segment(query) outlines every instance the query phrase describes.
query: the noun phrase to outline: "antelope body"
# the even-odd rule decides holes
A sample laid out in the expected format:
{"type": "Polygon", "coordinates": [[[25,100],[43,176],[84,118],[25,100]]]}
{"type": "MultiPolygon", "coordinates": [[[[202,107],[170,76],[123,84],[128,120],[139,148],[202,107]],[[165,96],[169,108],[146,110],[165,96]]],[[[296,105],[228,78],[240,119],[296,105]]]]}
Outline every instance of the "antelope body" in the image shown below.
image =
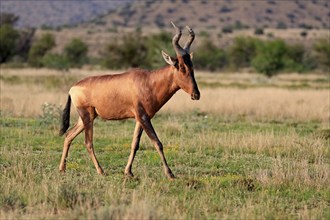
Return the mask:
{"type": "Polygon", "coordinates": [[[167,101],[181,88],[190,95],[192,99],[197,100],[201,97],[194,76],[193,68],[189,52],[191,44],[194,39],[194,33],[192,29],[187,26],[190,36],[183,49],[178,42],[181,36],[181,30],[172,23],[176,31],[172,41],[177,57],[173,58],[162,51],[163,58],[169,65],[158,70],[150,71],[136,69],[117,75],[105,75],[88,77],[78,82],[70,89],[67,103],[63,111],[62,122],[62,127],[60,131],[60,135],[64,134],[69,126],[71,101],[77,110],[79,115],[78,123],[66,133],[61,161],[59,167],[60,171],[65,171],[66,167],[66,160],[71,143],[76,136],[85,130],[85,144],[93,162],[99,174],[105,174],[99,164],[94,152],[93,145],[93,121],[98,116],[104,119],[111,120],[120,120],[128,118],[135,118],[136,122],[129,160],[125,169],[125,174],[129,176],[133,176],[131,169],[134,158],[139,146],[140,138],[144,130],[153,143],[159,154],[163,163],[166,175],[170,178],[175,178],[168,165],[163,152],[163,147],[152,125],[150,120],[167,101]]]}

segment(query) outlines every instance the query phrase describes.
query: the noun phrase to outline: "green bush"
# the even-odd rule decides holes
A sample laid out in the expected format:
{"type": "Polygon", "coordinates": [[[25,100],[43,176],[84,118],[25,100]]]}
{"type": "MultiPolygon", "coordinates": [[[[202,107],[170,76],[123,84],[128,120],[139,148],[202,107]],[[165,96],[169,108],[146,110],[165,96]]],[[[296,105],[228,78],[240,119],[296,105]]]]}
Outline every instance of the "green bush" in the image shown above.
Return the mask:
{"type": "Polygon", "coordinates": [[[254,34],[257,35],[263,35],[264,33],[264,29],[262,28],[257,28],[254,30],[254,34]]]}
{"type": "Polygon", "coordinates": [[[0,63],[3,63],[7,61],[14,56],[16,49],[16,44],[19,37],[19,34],[11,25],[5,24],[1,26],[0,27],[0,63]]]}
{"type": "Polygon", "coordinates": [[[319,68],[320,68],[328,72],[330,71],[330,40],[326,38],[322,38],[317,41],[316,42],[313,47],[315,53],[319,68]]]}
{"type": "Polygon", "coordinates": [[[256,56],[256,52],[257,44],[261,41],[257,39],[250,37],[236,37],[233,42],[233,43],[228,49],[228,59],[230,67],[234,69],[238,69],[243,67],[247,67],[251,66],[251,62],[254,57],[256,56]]]}
{"type": "Polygon", "coordinates": [[[233,27],[231,26],[226,26],[222,28],[222,33],[232,33],[233,31],[233,27]]]}
{"type": "Polygon", "coordinates": [[[53,35],[49,34],[44,34],[40,39],[33,43],[28,55],[28,62],[31,66],[36,67],[41,67],[43,66],[42,59],[46,54],[49,51],[55,46],[55,40],[53,35]]]}
{"type": "Polygon", "coordinates": [[[298,73],[309,71],[316,68],[315,60],[310,56],[303,44],[295,44],[293,45],[286,45],[286,54],[285,54],[283,59],[284,63],[284,67],[286,71],[291,72],[300,72],[298,73]]]}
{"type": "Polygon", "coordinates": [[[15,61],[27,62],[29,52],[32,45],[32,44],[36,29],[34,28],[31,29],[26,29],[22,30],[22,29],[18,31],[19,35],[19,39],[17,40],[16,47],[15,61]]]}
{"type": "Polygon", "coordinates": [[[64,51],[64,55],[66,59],[70,64],[71,67],[80,67],[85,63],[87,62],[87,57],[88,47],[84,42],[79,39],[75,38],[65,46],[64,51]]]}
{"type": "Polygon", "coordinates": [[[285,43],[281,40],[275,40],[273,41],[266,41],[262,43],[258,44],[256,57],[252,60],[252,65],[255,69],[256,71],[264,74],[270,77],[272,76],[284,68],[284,62],[283,58],[287,51],[287,48],[285,43]]]}
{"type": "Polygon", "coordinates": [[[276,28],[279,29],[287,29],[287,27],[286,23],[282,22],[284,21],[279,21],[277,24],[276,28]]]}
{"type": "Polygon", "coordinates": [[[0,26],[7,25],[12,26],[16,25],[14,24],[19,20],[19,16],[15,15],[16,14],[8,13],[4,12],[3,14],[1,11],[0,16],[0,26]]]}
{"type": "Polygon", "coordinates": [[[198,47],[198,51],[194,57],[193,64],[194,62],[195,67],[199,69],[203,69],[213,71],[221,69],[225,67],[227,63],[227,56],[224,50],[221,49],[216,47],[210,40],[204,40],[204,42],[202,42],[201,46],[198,47]]]}
{"type": "Polygon", "coordinates": [[[61,70],[67,70],[70,68],[71,64],[71,63],[66,57],[62,55],[49,53],[50,54],[47,54],[41,58],[41,62],[42,66],[47,68],[61,70]]]}
{"type": "Polygon", "coordinates": [[[145,59],[149,62],[148,67],[153,69],[162,67],[166,64],[161,54],[161,50],[165,50],[168,54],[175,55],[175,53],[172,44],[172,35],[169,33],[165,32],[161,32],[161,33],[150,36],[145,40],[146,46],[148,48],[147,53],[147,59],[145,59]]]}
{"type": "MultiPolygon", "coordinates": [[[[205,38],[203,42],[195,49],[194,59],[193,63],[197,69],[202,69],[214,71],[226,68],[239,69],[239,68],[252,67],[258,72],[265,74],[270,77],[280,71],[299,72],[304,72],[312,70],[316,68],[317,64],[323,68],[329,67],[329,45],[325,39],[321,40],[314,45],[314,51],[317,56],[312,56],[311,51],[307,49],[301,44],[292,45],[286,43],[282,40],[274,40],[266,41],[251,37],[237,37],[229,47],[225,50],[218,47],[209,39],[205,38]]],[[[131,67],[138,67],[155,69],[165,65],[164,61],[160,53],[162,49],[168,53],[173,55],[175,54],[172,45],[172,34],[166,32],[146,37],[142,37],[140,32],[136,32],[126,36],[122,39],[118,39],[110,43],[105,50],[101,58],[103,66],[113,69],[125,69],[131,67]]]]}
{"type": "Polygon", "coordinates": [[[308,32],[306,31],[302,31],[300,34],[301,37],[306,38],[308,36],[308,32]]]}
{"type": "Polygon", "coordinates": [[[0,63],[8,62],[9,61],[14,63],[14,67],[16,64],[20,65],[27,60],[27,55],[30,49],[35,30],[34,28],[26,29],[20,29],[16,30],[14,27],[15,23],[18,21],[19,17],[14,14],[8,13],[0,13],[0,63]]]}
{"type": "Polygon", "coordinates": [[[107,68],[113,69],[117,69],[133,67],[137,67],[150,68],[150,63],[148,60],[148,49],[145,42],[145,38],[140,35],[140,33],[135,32],[132,34],[123,36],[122,42],[117,39],[107,45],[105,50],[102,55],[102,65],[107,68]]]}

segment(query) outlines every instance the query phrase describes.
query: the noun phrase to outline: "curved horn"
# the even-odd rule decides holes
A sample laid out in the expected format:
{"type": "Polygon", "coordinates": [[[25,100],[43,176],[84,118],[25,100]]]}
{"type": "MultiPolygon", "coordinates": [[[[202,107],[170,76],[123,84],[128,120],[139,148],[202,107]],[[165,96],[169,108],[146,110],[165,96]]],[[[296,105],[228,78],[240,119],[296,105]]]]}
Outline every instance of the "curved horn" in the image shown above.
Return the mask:
{"type": "Polygon", "coordinates": [[[188,40],[185,44],[184,46],[184,50],[189,54],[190,51],[190,47],[195,38],[195,34],[193,30],[188,26],[185,27],[188,29],[189,33],[190,36],[188,40]]]}
{"type": "Polygon", "coordinates": [[[187,52],[183,49],[182,48],[179,44],[179,40],[180,40],[182,34],[181,29],[176,26],[172,21],[171,23],[174,28],[176,32],[176,33],[172,39],[172,43],[178,57],[179,56],[183,56],[187,52]]]}

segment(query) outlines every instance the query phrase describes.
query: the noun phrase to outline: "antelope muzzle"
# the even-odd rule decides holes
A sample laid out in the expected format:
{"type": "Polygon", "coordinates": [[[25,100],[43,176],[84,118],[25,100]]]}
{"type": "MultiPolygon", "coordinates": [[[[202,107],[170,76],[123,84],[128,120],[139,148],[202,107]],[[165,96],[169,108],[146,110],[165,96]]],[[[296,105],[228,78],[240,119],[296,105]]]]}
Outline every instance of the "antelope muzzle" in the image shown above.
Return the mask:
{"type": "Polygon", "coordinates": [[[191,95],[191,99],[194,100],[199,100],[200,98],[200,93],[198,89],[194,91],[191,95]]]}

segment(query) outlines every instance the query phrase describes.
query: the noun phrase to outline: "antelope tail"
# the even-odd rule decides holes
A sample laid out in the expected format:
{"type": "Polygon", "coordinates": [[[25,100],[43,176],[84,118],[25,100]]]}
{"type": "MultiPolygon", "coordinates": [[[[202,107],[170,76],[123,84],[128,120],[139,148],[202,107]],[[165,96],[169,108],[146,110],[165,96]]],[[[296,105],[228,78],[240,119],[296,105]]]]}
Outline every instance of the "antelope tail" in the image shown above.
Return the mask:
{"type": "Polygon", "coordinates": [[[61,128],[59,134],[61,136],[66,132],[70,125],[70,112],[71,102],[71,98],[69,94],[68,98],[65,108],[63,110],[61,124],[61,128]]]}

